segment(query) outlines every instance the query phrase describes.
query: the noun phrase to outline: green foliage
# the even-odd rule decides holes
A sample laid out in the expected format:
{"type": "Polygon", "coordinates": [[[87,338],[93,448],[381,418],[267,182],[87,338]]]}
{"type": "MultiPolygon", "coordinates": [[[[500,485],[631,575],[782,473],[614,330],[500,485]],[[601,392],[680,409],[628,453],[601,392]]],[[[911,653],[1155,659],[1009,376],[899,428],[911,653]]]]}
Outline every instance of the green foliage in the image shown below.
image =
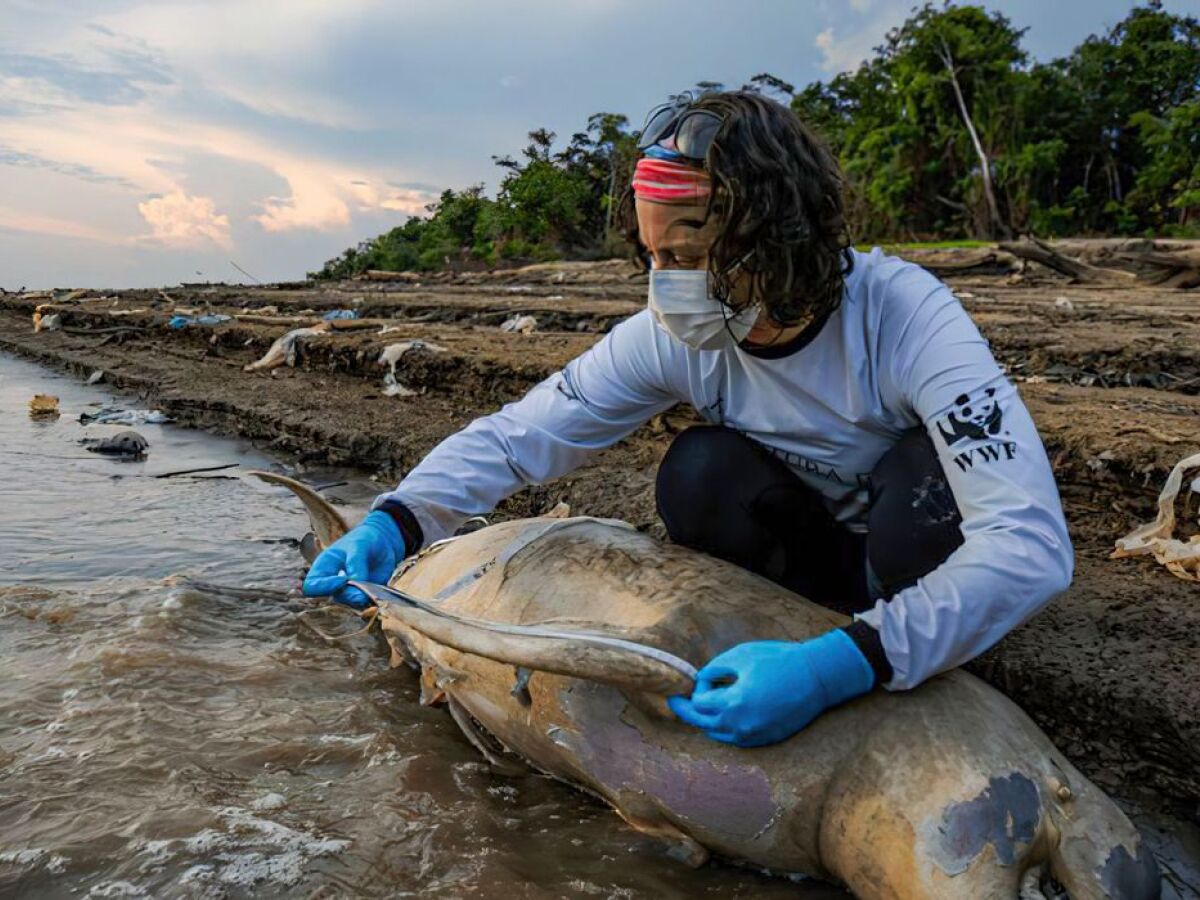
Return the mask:
{"type": "Polygon", "coordinates": [[[623,115],[599,112],[589,118],[585,130],[574,135],[563,150],[554,151],[556,135],[543,129],[533,130],[519,160],[506,156],[493,159],[503,171],[495,199],[487,197],[481,184],[459,192],[447,190],[426,209],[428,217],[410,217],[404,225],[346,251],[309,277],[328,279],[347,278],[371,269],[396,270],[429,270],[520,261],[549,261],[569,256],[607,254],[613,245],[611,211],[631,177],[637,154],[635,140],[623,115]]]}
{"type": "Polygon", "coordinates": [[[1136,9],[1104,35],[1087,37],[1067,58],[1031,65],[1021,45],[1023,34],[1002,15],[971,6],[925,4],[911,15],[858,70],[801,89],[791,107],[830,141],[847,175],[852,223],[857,233],[872,237],[967,235],[994,237],[1016,230],[1056,234],[1102,231],[1137,233],[1174,231],[1196,219],[1195,104],[1200,93],[1200,25],[1195,18],[1172,15],[1155,3],[1136,9]],[[995,194],[996,218],[989,211],[980,156],[971,138],[967,118],[977,132],[995,194]]]}
{"type": "MultiPolygon", "coordinates": [[[[1159,0],[1149,0],[1104,34],[1088,36],[1068,57],[1032,64],[1022,46],[1024,32],[1003,15],[974,5],[927,4],[916,9],[858,69],[799,89],[770,73],[758,73],[741,86],[787,103],[828,141],[843,165],[852,232],[865,241],[891,242],[993,238],[1019,232],[1058,235],[1098,232],[1126,234],[1191,234],[1200,232],[1200,20],[1165,12],[1159,0]]],[[[560,150],[553,132],[535,129],[518,157],[492,157],[502,172],[494,199],[479,185],[444,193],[420,216],[343,252],[312,277],[345,278],[369,269],[426,270],[610,254],[621,250],[611,216],[636,164],[636,135],[625,115],[594,113],[560,150]]],[[[725,89],[720,82],[699,81],[693,95],[725,89]]]]}
{"type": "Polygon", "coordinates": [[[1138,131],[1140,143],[1146,154],[1145,163],[1137,173],[1134,186],[1129,195],[1129,202],[1153,217],[1168,219],[1176,209],[1178,218],[1172,231],[1183,234],[1195,229],[1200,213],[1200,98],[1194,98],[1171,109],[1161,119],[1146,111],[1140,111],[1131,116],[1130,125],[1138,131]]]}

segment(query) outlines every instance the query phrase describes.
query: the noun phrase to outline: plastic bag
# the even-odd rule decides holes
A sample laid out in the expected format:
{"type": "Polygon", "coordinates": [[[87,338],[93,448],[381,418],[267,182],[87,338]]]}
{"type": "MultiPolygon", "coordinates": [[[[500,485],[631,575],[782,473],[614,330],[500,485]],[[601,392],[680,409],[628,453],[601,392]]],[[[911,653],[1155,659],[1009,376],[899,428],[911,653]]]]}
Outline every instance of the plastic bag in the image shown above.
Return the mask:
{"type": "Polygon", "coordinates": [[[1158,514],[1154,521],[1143,525],[1118,540],[1110,558],[1121,558],[1130,556],[1151,555],[1174,575],[1185,580],[1200,582],[1200,534],[1194,535],[1187,542],[1174,537],[1175,523],[1175,502],[1182,487],[1184,473],[1191,469],[1200,468],[1200,452],[1182,460],[1173,467],[1158,498],[1158,514]]]}

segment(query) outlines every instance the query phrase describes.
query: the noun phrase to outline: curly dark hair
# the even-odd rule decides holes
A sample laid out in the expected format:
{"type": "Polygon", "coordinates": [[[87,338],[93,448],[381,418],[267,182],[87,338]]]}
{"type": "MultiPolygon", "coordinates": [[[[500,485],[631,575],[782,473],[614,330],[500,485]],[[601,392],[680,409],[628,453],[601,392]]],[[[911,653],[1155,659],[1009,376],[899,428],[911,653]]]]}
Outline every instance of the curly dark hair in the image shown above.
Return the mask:
{"type": "MultiPolygon", "coordinates": [[[[747,91],[706,93],[690,103],[690,108],[710,110],[724,118],[705,159],[705,168],[714,180],[706,215],[717,216],[718,233],[708,257],[714,296],[727,303],[739,271],[751,276],[751,296],[760,299],[772,322],[786,327],[828,314],[840,304],[845,278],[851,271],[850,239],[842,202],[843,175],[830,149],[791,110],[759,94],[747,91]]],[[[646,266],[647,252],[639,238],[632,190],[627,188],[620,202],[619,222],[641,265],[646,266]]]]}

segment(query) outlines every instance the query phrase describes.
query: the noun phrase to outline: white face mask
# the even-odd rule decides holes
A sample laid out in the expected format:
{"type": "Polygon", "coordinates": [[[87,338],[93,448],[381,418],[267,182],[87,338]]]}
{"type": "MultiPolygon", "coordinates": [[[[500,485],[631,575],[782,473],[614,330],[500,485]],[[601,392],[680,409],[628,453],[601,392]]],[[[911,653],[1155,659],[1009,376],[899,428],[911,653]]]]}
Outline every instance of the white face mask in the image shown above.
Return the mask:
{"type": "Polygon", "coordinates": [[[761,308],[759,304],[753,304],[735,314],[709,294],[707,270],[652,269],[649,274],[648,306],[656,320],[669,334],[689,347],[701,350],[728,349],[738,344],[748,335],[758,318],[761,308]]]}

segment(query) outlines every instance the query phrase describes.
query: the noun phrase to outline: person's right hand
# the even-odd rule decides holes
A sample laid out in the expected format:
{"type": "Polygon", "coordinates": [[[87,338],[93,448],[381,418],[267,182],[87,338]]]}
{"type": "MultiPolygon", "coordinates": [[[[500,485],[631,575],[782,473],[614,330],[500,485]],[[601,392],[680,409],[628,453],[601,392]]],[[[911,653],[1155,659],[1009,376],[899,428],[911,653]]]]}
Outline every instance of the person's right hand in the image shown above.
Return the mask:
{"type": "Polygon", "coordinates": [[[308,596],[331,596],[335,601],[359,610],[366,608],[370,603],[364,592],[346,585],[350,579],[385,584],[405,554],[405,544],[398,525],[387,512],[376,510],[369,513],[361,523],[340,538],[317,557],[303,583],[303,593],[308,596]]]}

